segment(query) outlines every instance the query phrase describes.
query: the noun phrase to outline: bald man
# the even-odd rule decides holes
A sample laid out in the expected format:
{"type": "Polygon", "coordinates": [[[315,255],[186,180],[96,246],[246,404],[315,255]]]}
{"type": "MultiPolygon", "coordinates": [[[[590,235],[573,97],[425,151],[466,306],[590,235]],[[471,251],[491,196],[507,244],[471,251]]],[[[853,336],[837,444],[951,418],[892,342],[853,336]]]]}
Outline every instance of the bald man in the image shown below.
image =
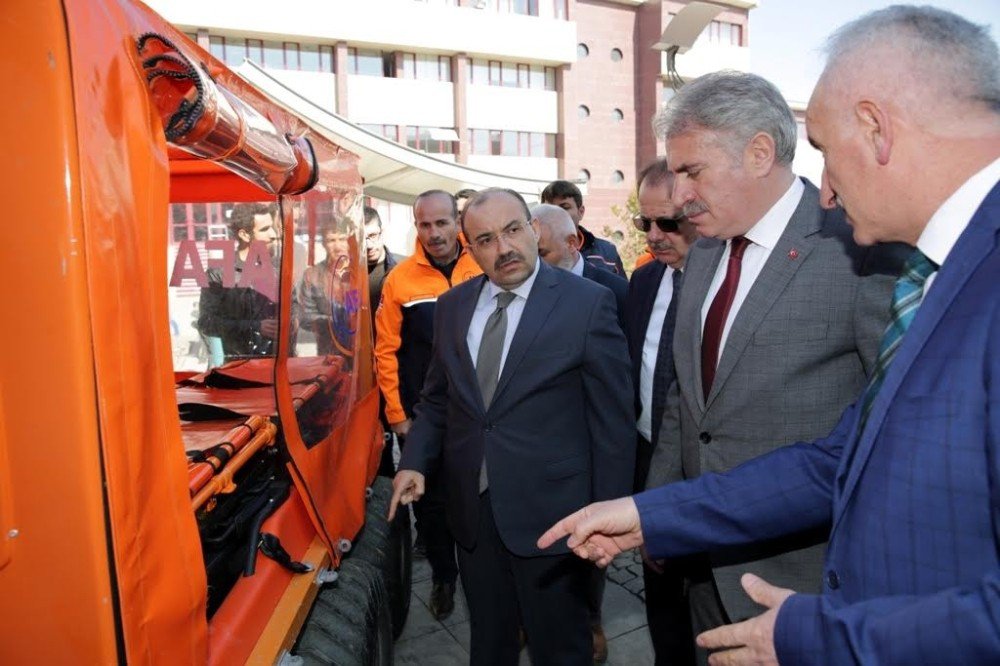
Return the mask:
{"type": "Polygon", "coordinates": [[[619,322],[624,332],[624,312],[628,283],[626,279],[612,272],[597,268],[585,260],[580,252],[581,241],[572,218],[566,210],[552,204],[538,204],[531,209],[532,223],[536,226],[539,238],[538,245],[539,257],[550,265],[567,270],[579,276],[592,280],[610,289],[615,296],[619,322]]]}

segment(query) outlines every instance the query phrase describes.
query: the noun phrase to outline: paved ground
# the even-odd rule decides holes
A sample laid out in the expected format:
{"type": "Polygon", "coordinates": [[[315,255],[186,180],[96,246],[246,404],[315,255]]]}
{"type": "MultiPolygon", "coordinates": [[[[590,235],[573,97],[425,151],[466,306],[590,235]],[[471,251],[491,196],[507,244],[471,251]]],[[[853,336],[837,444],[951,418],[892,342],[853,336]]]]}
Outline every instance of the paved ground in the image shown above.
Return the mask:
{"type": "MultiPolygon", "coordinates": [[[[452,615],[443,622],[436,621],[431,616],[427,606],[431,589],[430,568],[425,560],[415,560],[413,575],[413,596],[409,616],[403,632],[396,644],[395,664],[438,666],[466,666],[469,661],[469,626],[464,598],[460,586],[456,594],[456,608],[452,615]]],[[[608,580],[603,604],[604,628],[609,641],[609,658],[607,663],[611,666],[633,666],[653,663],[652,649],[646,626],[643,602],[644,592],[639,553],[626,553],[618,557],[607,570],[608,580]]],[[[531,665],[525,649],[521,657],[521,665],[531,665]]]]}

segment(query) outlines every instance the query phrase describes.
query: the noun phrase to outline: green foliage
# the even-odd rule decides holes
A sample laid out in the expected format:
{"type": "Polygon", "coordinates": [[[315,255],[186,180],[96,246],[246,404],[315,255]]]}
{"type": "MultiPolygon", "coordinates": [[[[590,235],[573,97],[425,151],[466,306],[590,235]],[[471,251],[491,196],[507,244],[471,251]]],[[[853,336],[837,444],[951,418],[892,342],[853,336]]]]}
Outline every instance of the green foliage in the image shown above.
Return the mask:
{"type": "Polygon", "coordinates": [[[612,240],[617,247],[627,274],[631,274],[634,269],[637,258],[646,251],[646,238],[644,234],[634,227],[633,220],[639,212],[639,208],[636,194],[633,190],[629,195],[624,207],[616,204],[611,206],[610,211],[621,223],[621,227],[625,231],[616,231],[606,224],[603,229],[604,237],[612,240]]]}

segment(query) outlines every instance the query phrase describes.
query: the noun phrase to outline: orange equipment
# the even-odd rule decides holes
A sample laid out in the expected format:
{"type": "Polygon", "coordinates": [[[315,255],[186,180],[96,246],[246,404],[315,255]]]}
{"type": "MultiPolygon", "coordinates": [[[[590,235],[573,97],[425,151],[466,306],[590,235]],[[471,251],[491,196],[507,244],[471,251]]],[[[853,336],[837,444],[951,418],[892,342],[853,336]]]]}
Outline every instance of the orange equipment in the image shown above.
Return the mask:
{"type": "Polygon", "coordinates": [[[273,663],[288,651],[312,661],[329,661],[329,650],[348,644],[356,663],[385,663],[407,613],[409,524],[383,524],[388,484],[374,477],[384,440],[378,423],[357,158],[314,131],[308,123],[272,102],[137,0],[6,0],[0,25],[4,79],[13,95],[0,109],[4,161],[1,167],[10,233],[0,248],[0,291],[6,317],[0,332],[0,638],[0,663],[203,664],[273,663]],[[321,252],[318,231],[329,227],[345,234],[347,254],[337,260],[344,276],[331,300],[336,354],[320,357],[310,333],[297,325],[301,268],[321,252]],[[198,323],[220,301],[225,309],[209,313],[246,337],[251,356],[207,371],[227,343],[198,323]],[[278,241],[269,245],[236,229],[248,204],[259,204],[249,223],[276,229],[278,241]],[[267,309],[249,320],[233,315],[250,303],[267,309]]]}

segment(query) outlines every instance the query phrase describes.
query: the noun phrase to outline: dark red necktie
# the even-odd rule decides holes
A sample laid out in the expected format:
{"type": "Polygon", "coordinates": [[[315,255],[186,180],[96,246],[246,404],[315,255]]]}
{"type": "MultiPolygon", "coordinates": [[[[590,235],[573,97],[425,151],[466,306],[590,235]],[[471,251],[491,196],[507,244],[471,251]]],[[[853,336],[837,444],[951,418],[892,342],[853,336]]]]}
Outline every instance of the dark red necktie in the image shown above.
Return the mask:
{"type": "Polygon", "coordinates": [[[715,376],[723,331],[736,293],[740,278],[742,257],[749,242],[745,237],[740,236],[732,238],[726,274],[724,279],[709,309],[705,322],[702,339],[702,377],[704,397],[707,401],[715,376]]]}

